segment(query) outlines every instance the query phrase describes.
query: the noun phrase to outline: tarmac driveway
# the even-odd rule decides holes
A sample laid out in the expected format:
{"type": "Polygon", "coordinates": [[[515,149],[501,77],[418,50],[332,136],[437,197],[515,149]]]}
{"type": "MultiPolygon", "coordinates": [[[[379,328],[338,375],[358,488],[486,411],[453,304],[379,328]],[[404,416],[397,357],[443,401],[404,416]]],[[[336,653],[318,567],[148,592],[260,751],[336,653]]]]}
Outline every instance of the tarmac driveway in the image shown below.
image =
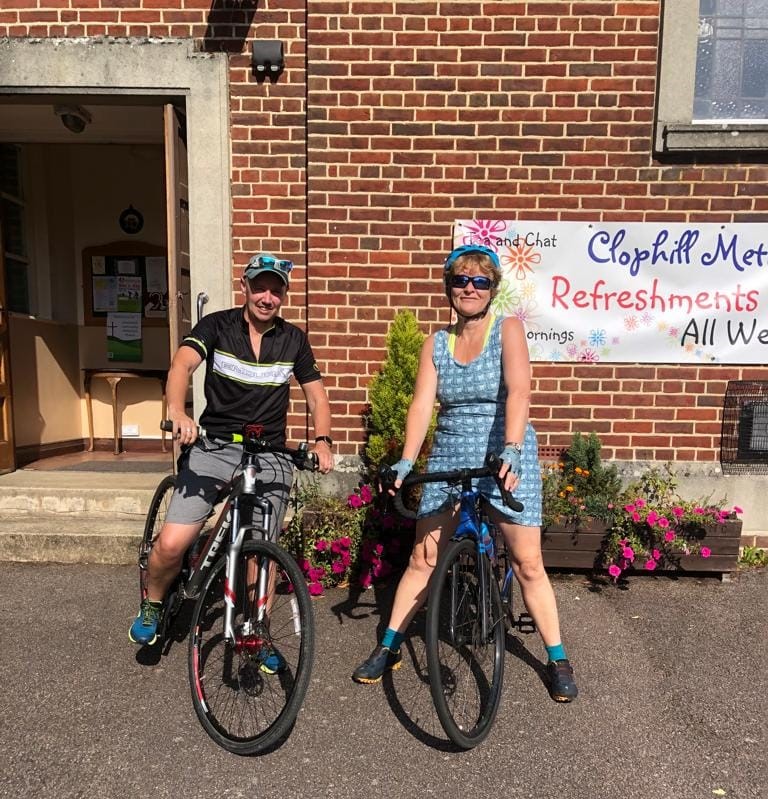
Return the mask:
{"type": "Polygon", "coordinates": [[[262,757],[239,758],[217,748],[197,723],[188,694],[185,644],[176,644],[164,659],[138,657],[126,634],[138,597],[134,570],[127,567],[1,563],[0,672],[3,711],[0,738],[0,797],[131,799],[135,797],[351,797],[490,796],[577,799],[608,797],[655,799],[763,798],[767,794],[766,741],[768,571],[743,573],[734,579],[637,577],[625,592],[610,585],[596,591],[583,577],[554,577],[566,642],[582,694],[572,706],[552,703],[543,684],[543,648],[536,634],[510,639],[503,704],[489,740],[471,752],[457,752],[446,740],[433,709],[426,680],[421,618],[416,618],[402,669],[377,686],[357,686],[348,676],[374,645],[377,627],[389,610],[392,585],[353,597],[338,589],[315,601],[317,652],[311,688],[292,734],[280,748],[262,757]]]}

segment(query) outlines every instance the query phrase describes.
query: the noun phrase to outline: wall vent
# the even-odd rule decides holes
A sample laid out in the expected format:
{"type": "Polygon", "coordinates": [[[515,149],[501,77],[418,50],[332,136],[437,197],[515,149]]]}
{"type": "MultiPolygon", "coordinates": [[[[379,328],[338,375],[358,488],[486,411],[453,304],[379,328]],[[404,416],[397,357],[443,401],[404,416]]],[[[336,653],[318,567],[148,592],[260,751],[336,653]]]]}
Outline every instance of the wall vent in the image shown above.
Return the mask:
{"type": "Polygon", "coordinates": [[[723,411],[720,459],[723,474],[768,474],[768,381],[728,381],[723,411]]]}

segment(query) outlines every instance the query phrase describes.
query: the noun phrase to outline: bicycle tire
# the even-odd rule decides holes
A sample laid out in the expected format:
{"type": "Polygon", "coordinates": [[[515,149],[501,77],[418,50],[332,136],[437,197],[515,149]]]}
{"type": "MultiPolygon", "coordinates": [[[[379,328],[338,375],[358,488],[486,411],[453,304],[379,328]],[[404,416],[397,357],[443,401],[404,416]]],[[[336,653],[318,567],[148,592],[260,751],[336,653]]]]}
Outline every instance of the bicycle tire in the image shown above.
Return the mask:
{"type": "Polygon", "coordinates": [[[449,544],[433,575],[427,612],[426,653],[431,693],[439,721],[450,740],[462,749],[471,749],[483,741],[490,731],[500,704],[504,672],[505,628],[500,593],[487,557],[478,555],[474,540],[466,538],[449,544]],[[487,638],[483,641],[479,605],[480,577],[478,567],[485,570],[490,615],[487,638]]]}
{"type": "Polygon", "coordinates": [[[314,628],[311,601],[305,581],[294,559],[283,549],[268,540],[244,541],[239,557],[234,620],[236,644],[228,643],[224,636],[224,583],[226,556],[221,556],[214,564],[194,608],[190,639],[188,665],[193,704],[198,719],[209,736],[225,750],[242,755],[258,754],[279,743],[292,728],[308,688],[314,652],[314,628]],[[249,598],[245,580],[248,564],[258,558],[259,568],[273,562],[282,581],[278,581],[269,612],[269,630],[245,627],[256,616],[255,597],[249,598]],[[277,648],[285,661],[285,669],[273,674],[265,673],[261,649],[265,642],[277,648]]]}
{"type": "Polygon", "coordinates": [[[142,539],[139,548],[138,557],[140,600],[145,599],[147,594],[147,566],[151,550],[158,535],[164,524],[171,497],[176,487],[176,475],[167,475],[157,487],[150,503],[145,523],[142,539]]]}

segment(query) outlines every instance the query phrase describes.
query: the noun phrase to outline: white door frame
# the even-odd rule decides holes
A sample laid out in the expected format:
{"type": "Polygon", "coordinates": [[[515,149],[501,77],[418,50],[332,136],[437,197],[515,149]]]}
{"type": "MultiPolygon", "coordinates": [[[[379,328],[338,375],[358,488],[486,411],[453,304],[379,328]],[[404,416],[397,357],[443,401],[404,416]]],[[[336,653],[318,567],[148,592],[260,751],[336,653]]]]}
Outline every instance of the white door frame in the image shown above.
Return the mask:
{"type": "MultiPolygon", "coordinates": [[[[11,39],[0,40],[0,94],[78,94],[184,97],[187,116],[187,143],[189,158],[190,265],[192,300],[202,291],[208,295],[207,312],[232,306],[231,177],[229,114],[228,58],[224,53],[197,53],[191,40],[135,41],[100,39],[11,39]]],[[[202,411],[202,373],[195,375],[194,398],[196,416],[202,411]]]]}

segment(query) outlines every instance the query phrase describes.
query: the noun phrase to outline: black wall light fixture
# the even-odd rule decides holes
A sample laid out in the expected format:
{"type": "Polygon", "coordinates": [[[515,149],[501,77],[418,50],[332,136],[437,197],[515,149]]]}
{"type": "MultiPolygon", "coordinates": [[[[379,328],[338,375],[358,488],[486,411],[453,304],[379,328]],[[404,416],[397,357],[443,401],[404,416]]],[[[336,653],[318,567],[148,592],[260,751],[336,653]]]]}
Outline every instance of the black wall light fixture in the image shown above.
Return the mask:
{"type": "Polygon", "coordinates": [[[276,40],[254,40],[252,47],[252,74],[258,78],[262,79],[266,77],[275,78],[284,70],[284,64],[283,45],[282,41],[276,40]]]}

